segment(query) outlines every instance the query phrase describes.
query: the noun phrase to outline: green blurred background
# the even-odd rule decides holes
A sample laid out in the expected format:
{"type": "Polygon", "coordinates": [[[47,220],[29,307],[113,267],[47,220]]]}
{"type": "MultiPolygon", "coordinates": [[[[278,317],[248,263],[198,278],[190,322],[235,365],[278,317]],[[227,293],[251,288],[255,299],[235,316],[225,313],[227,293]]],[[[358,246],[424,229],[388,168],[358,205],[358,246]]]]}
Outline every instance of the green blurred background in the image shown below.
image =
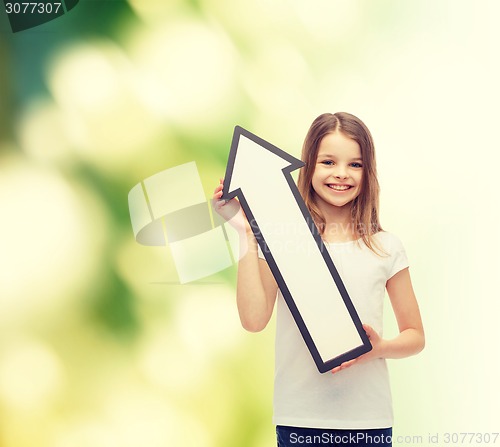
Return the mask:
{"type": "MultiPolygon", "coordinates": [[[[427,333],[427,349],[415,358],[390,362],[396,419],[395,445],[417,444],[410,437],[423,436],[420,445],[430,445],[427,435],[451,432],[499,432],[500,395],[497,333],[499,252],[497,167],[500,149],[497,136],[500,68],[498,23],[500,8],[495,1],[393,0],[234,0],[82,1],[69,14],[36,28],[13,34],[2,10],[0,17],[0,441],[1,447],[191,447],[263,447],[275,444],[272,424],[273,324],[261,334],[247,334],[239,325],[234,299],[235,267],[189,285],[179,285],[168,247],[144,247],[133,239],[126,194],[135,184],[157,172],[195,160],[208,199],[223,172],[235,123],[243,126],[297,156],[310,122],[322,112],[346,110],[361,117],[372,131],[377,145],[384,228],[397,234],[405,243],[427,333]]],[[[385,335],[394,337],[397,328],[388,307],[385,335]]]]}

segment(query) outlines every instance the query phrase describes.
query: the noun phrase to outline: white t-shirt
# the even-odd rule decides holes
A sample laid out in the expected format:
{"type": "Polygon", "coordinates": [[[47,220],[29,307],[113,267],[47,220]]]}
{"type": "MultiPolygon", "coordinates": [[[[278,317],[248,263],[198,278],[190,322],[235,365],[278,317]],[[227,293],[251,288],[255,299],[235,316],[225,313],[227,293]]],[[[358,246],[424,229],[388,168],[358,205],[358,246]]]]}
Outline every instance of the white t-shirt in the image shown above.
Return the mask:
{"type": "MultiPolygon", "coordinates": [[[[319,373],[308,349],[280,291],[278,291],[277,308],[274,399],[274,424],[301,427],[343,429],[368,429],[393,427],[392,401],[387,368],[385,359],[378,359],[355,365],[337,373],[319,373]]],[[[380,232],[374,236],[387,255],[378,256],[360,241],[326,244],[328,250],[362,322],[370,325],[382,337],[383,309],[386,282],[395,274],[409,265],[405,251],[399,239],[390,233],[380,232]]],[[[259,248],[259,257],[263,256],[259,248]]]]}

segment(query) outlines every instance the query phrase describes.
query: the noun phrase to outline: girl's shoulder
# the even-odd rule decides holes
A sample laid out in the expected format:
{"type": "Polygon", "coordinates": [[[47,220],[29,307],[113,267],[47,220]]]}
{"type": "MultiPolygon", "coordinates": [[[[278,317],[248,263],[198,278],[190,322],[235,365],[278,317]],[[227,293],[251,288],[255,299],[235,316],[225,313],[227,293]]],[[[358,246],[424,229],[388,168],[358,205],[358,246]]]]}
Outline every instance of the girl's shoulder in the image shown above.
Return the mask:
{"type": "Polygon", "coordinates": [[[380,231],[374,235],[377,241],[384,253],[382,256],[384,265],[387,267],[387,279],[391,278],[397,272],[409,266],[409,262],[406,251],[400,239],[392,233],[385,231],[380,231]]]}
{"type": "Polygon", "coordinates": [[[373,235],[374,238],[381,243],[392,245],[390,244],[400,244],[402,245],[400,238],[393,233],[383,230],[381,230],[373,235]]]}
{"type": "Polygon", "coordinates": [[[399,237],[392,233],[387,231],[381,230],[372,236],[375,242],[383,252],[390,256],[391,256],[399,252],[404,252],[405,250],[402,242],[399,237]]]}

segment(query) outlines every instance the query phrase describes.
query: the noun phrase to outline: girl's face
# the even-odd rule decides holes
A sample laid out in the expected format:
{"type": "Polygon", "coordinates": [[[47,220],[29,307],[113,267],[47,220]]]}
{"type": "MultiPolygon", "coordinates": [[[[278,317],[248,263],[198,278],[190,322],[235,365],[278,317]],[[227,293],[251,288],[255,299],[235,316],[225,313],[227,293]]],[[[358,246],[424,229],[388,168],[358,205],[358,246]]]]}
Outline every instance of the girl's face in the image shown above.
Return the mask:
{"type": "Polygon", "coordinates": [[[357,142],[337,131],[333,133],[329,133],[321,140],[312,181],[312,185],[316,195],[316,204],[321,209],[328,205],[332,206],[341,207],[351,202],[359,195],[361,186],[363,171],[360,146],[357,142]]]}

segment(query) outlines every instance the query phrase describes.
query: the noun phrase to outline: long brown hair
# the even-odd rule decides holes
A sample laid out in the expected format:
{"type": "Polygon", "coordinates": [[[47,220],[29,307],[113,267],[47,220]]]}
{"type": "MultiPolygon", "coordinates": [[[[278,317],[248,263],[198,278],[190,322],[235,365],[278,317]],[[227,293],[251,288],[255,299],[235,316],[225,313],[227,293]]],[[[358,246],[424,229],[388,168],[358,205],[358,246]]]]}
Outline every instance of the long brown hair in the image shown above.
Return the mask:
{"type": "Polygon", "coordinates": [[[316,164],[320,143],[326,135],[337,131],[357,142],[360,147],[363,166],[363,171],[360,194],[352,201],[351,212],[353,229],[357,239],[361,239],[373,252],[382,251],[372,236],[382,230],[379,220],[379,186],[376,169],[375,148],[370,131],[360,119],[350,113],[340,112],[334,114],[328,113],[322,114],[314,120],[307,134],[303,145],[302,156],[305,166],[299,173],[298,182],[298,188],[321,234],[325,231],[325,219],[315,202],[315,192],[312,186],[312,179],[316,164]]]}

